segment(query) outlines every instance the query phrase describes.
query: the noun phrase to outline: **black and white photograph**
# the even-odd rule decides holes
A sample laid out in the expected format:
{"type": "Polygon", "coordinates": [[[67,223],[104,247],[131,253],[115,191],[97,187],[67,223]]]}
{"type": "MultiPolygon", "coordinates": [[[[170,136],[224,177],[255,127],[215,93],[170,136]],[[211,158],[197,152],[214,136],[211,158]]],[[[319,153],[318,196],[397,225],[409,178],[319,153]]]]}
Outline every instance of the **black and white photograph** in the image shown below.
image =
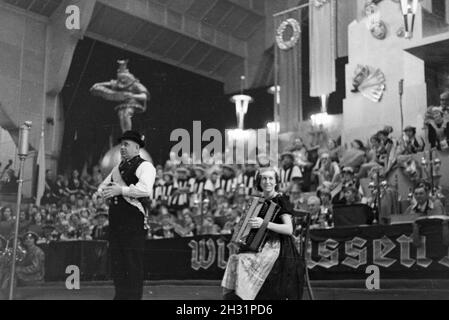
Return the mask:
{"type": "Polygon", "coordinates": [[[309,301],[378,300],[449,300],[449,0],[0,0],[0,300],[80,301],[121,300],[170,302],[163,314],[181,317],[216,318],[238,316],[277,316],[287,303],[296,309],[309,301]]]}

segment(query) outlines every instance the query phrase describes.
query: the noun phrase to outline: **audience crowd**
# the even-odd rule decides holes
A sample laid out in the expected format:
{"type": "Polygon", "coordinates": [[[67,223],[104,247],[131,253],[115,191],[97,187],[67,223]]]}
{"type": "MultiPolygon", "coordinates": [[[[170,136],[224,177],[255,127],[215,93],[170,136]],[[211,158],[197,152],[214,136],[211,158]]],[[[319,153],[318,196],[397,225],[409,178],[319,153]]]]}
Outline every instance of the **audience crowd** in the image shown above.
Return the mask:
{"type": "MultiPolygon", "coordinates": [[[[413,165],[412,156],[430,147],[442,151],[448,149],[449,128],[447,110],[440,107],[429,107],[425,122],[429,134],[424,138],[418,137],[416,128],[407,126],[401,136],[395,139],[392,128],[387,126],[373,135],[366,144],[358,139],[342,147],[337,140],[330,140],[317,146],[306,146],[302,138],[296,138],[279,157],[279,191],[290,196],[292,208],[300,220],[306,211],[311,213],[311,228],[334,228],[334,212],[338,207],[362,205],[371,208],[374,216],[370,223],[391,224],[391,215],[401,213],[401,201],[406,200],[408,205],[405,213],[418,216],[422,215],[445,214],[444,199],[439,189],[424,174],[418,175],[416,170],[410,174],[415,186],[410,191],[408,199],[400,199],[396,185],[387,182],[386,177],[394,169],[402,166],[407,174],[413,165]]],[[[256,164],[240,165],[228,165],[223,163],[223,155],[218,153],[201,165],[193,165],[192,157],[185,153],[180,160],[173,153],[165,164],[157,166],[157,177],[154,187],[147,223],[149,240],[204,235],[220,235],[231,234],[243,213],[250,198],[258,195],[255,187],[258,168],[269,165],[267,156],[259,153],[256,164]]],[[[108,240],[108,202],[100,198],[92,197],[105,175],[97,165],[89,174],[75,170],[69,175],[55,175],[48,169],[46,173],[46,189],[39,206],[32,204],[24,205],[20,212],[20,233],[33,232],[39,236],[38,242],[81,240],[108,240]]],[[[11,208],[0,203],[0,235],[6,243],[13,235],[15,213],[11,208]]],[[[9,167],[3,173],[0,185],[2,193],[16,181],[15,174],[9,167]]],[[[298,229],[302,224],[298,221],[298,229]]]]}

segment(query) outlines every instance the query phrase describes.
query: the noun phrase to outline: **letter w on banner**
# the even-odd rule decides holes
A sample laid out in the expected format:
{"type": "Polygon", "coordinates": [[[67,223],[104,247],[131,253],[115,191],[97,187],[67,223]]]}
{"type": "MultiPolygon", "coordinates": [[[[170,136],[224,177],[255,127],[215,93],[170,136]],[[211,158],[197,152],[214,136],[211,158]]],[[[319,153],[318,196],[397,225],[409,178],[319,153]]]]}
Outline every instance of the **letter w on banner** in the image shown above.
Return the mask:
{"type": "Polygon", "coordinates": [[[275,37],[275,88],[277,88],[280,99],[275,99],[276,103],[275,108],[275,121],[279,121],[281,133],[297,131],[299,127],[299,123],[303,121],[302,94],[302,33],[301,26],[303,10],[307,10],[306,6],[300,6],[274,15],[275,37]]]}

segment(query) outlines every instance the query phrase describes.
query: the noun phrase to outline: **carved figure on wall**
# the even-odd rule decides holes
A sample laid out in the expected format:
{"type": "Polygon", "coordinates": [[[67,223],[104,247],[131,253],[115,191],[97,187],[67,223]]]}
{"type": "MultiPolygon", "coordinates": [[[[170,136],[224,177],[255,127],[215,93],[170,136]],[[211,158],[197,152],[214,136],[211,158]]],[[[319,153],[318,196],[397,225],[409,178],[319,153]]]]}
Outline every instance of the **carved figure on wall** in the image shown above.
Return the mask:
{"type": "Polygon", "coordinates": [[[147,105],[150,95],[148,90],[130,72],[127,67],[128,61],[126,60],[118,60],[119,67],[117,74],[117,79],[109,81],[95,84],[91,89],[91,93],[109,101],[119,102],[120,104],[115,107],[115,109],[118,113],[121,127],[123,133],[132,130],[132,118],[135,113],[144,113],[147,109],[147,105]]]}

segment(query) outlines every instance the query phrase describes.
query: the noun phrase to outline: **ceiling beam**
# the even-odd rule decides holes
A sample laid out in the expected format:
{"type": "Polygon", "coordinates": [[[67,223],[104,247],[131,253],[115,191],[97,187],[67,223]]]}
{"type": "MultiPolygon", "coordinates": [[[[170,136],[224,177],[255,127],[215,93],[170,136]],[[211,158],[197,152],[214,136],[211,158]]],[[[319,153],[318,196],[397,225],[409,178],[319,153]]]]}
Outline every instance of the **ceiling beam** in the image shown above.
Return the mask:
{"type": "Polygon", "coordinates": [[[115,9],[145,20],[154,24],[183,35],[205,43],[218,49],[226,51],[234,55],[244,58],[246,58],[246,51],[241,49],[245,47],[246,42],[229,35],[233,41],[222,41],[221,38],[215,35],[219,31],[212,27],[213,36],[207,39],[202,36],[201,31],[201,21],[189,18],[189,25],[194,28],[188,28],[185,20],[185,15],[182,15],[181,29],[171,25],[166,19],[168,7],[148,2],[145,8],[137,6],[130,6],[127,1],[119,0],[97,0],[101,5],[115,9]],[[230,42],[241,44],[237,46],[232,46],[230,42]],[[194,29],[195,31],[189,30],[194,29]]]}
{"type": "Polygon", "coordinates": [[[134,47],[112,39],[109,39],[101,35],[100,35],[87,31],[86,36],[99,41],[104,42],[116,47],[133,52],[140,55],[148,57],[148,58],[174,65],[185,70],[195,73],[220,82],[224,82],[224,78],[216,75],[210,74],[186,65],[165,57],[134,47]]]}

